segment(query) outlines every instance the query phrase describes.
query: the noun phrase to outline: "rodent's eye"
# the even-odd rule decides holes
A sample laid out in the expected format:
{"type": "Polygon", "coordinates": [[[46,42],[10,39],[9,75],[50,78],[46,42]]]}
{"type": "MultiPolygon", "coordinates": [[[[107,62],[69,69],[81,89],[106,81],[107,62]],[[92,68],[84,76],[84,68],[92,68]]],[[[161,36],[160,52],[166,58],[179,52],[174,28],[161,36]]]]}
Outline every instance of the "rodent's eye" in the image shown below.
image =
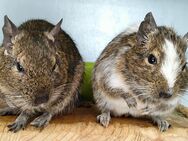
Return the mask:
{"type": "Polygon", "coordinates": [[[54,71],[57,65],[56,62],[52,69],[52,73],[54,71]]]}
{"type": "Polygon", "coordinates": [[[157,58],[152,54],[151,53],[148,57],[148,62],[151,64],[156,64],[157,62],[157,58]]]}
{"type": "Polygon", "coordinates": [[[187,62],[183,65],[182,70],[183,71],[186,67],[187,62]]]}
{"type": "Polygon", "coordinates": [[[24,70],[23,66],[21,66],[19,62],[16,62],[16,67],[19,72],[24,72],[24,70]]]}

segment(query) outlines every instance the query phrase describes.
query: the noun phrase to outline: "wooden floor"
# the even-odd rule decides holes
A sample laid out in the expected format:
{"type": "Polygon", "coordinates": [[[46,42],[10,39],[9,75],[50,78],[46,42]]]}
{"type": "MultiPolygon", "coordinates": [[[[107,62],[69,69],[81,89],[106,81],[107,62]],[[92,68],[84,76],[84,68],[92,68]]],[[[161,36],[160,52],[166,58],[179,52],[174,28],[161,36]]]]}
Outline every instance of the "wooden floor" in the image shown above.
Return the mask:
{"type": "MultiPolygon", "coordinates": [[[[105,128],[96,123],[96,117],[97,113],[94,108],[77,108],[74,113],[69,115],[63,116],[55,117],[45,129],[41,130],[37,129],[33,127],[29,126],[24,130],[16,133],[12,133],[8,131],[6,125],[15,120],[15,116],[10,116],[0,117],[0,141],[107,141],[105,140],[112,141],[144,141],[188,141],[188,128],[183,128],[178,125],[179,120],[175,120],[174,126],[165,133],[160,133],[156,127],[152,125],[150,121],[145,120],[141,120],[130,118],[113,118],[108,128],[105,128]]],[[[188,121],[187,123],[183,122],[184,125],[188,126],[188,121]]]]}

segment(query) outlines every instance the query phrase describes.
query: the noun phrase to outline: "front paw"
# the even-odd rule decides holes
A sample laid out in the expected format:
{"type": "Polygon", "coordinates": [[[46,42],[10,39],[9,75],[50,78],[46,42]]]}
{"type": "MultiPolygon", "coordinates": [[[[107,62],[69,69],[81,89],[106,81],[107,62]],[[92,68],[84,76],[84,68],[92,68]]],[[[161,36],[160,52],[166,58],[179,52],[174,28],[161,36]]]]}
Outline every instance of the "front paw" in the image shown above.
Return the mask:
{"type": "Polygon", "coordinates": [[[7,127],[9,128],[9,131],[11,131],[15,133],[20,130],[25,128],[27,124],[28,123],[24,120],[16,120],[16,121],[11,124],[10,123],[7,127]]]}
{"type": "Polygon", "coordinates": [[[102,113],[102,114],[97,116],[97,122],[99,122],[102,126],[107,127],[108,126],[111,119],[110,114],[110,112],[104,112],[106,113],[102,113]]]}
{"type": "Polygon", "coordinates": [[[160,117],[154,117],[152,118],[154,123],[157,124],[160,131],[163,132],[169,129],[171,126],[168,122],[160,117]]]}
{"type": "Polygon", "coordinates": [[[25,111],[22,111],[21,113],[16,119],[14,123],[10,124],[7,126],[9,129],[9,131],[16,132],[22,129],[24,129],[32,117],[33,115],[32,114],[25,111]]]}
{"type": "Polygon", "coordinates": [[[40,128],[47,126],[52,117],[53,116],[49,113],[43,113],[43,114],[33,120],[30,124],[33,126],[40,128]]]}

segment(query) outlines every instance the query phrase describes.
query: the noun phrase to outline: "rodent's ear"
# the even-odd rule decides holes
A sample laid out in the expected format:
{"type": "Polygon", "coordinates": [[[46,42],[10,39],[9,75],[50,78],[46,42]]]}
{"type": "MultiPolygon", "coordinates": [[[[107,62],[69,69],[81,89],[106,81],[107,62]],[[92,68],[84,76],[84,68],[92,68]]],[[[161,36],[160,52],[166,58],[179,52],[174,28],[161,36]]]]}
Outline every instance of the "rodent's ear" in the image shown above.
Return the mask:
{"type": "Polygon", "coordinates": [[[157,26],[154,18],[151,12],[150,12],[148,13],[147,13],[144,19],[144,21],[142,21],[139,27],[137,34],[137,40],[139,45],[142,45],[146,43],[148,36],[148,34],[157,30],[157,26]]]}
{"type": "Polygon", "coordinates": [[[8,50],[11,48],[12,44],[11,39],[15,37],[18,33],[18,30],[16,26],[7,16],[6,14],[4,17],[4,24],[3,29],[2,27],[4,37],[3,38],[3,46],[8,50]]]}
{"type": "Polygon", "coordinates": [[[55,37],[59,32],[61,30],[61,26],[63,19],[61,19],[50,32],[45,33],[45,34],[48,38],[49,39],[53,41],[54,42],[55,41],[55,37]]]}
{"type": "Polygon", "coordinates": [[[188,31],[183,37],[186,41],[188,44],[188,31]]]}
{"type": "MultiPolygon", "coordinates": [[[[188,46],[188,31],[183,37],[184,41],[185,39],[186,42],[188,46]]],[[[188,50],[187,49],[187,45],[185,49],[184,51],[188,50]]]]}

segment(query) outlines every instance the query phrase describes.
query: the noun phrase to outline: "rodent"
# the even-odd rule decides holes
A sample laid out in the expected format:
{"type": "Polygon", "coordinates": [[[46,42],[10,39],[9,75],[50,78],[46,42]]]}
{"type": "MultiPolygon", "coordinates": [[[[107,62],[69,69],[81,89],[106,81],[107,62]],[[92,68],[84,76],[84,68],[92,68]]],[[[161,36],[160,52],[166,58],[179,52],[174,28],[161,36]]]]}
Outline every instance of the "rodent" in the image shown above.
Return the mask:
{"type": "Polygon", "coordinates": [[[54,25],[45,20],[39,19],[28,20],[18,27],[6,16],[4,17],[3,36],[3,43],[0,49],[0,95],[6,102],[10,106],[0,110],[0,115],[6,115],[17,114],[18,116],[14,122],[8,125],[9,130],[15,132],[25,128],[28,123],[36,127],[45,127],[53,117],[58,114],[66,114],[72,111],[76,104],[77,103],[84,72],[84,63],[80,54],[74,42],[68,34],[61,29],[62,20],[60,20],[58,24],[54,25]]]}
{"type": "Polygon", "coordinates": [[[165,119],[174,109],[177,105],[181,96],[186,92],[188,85],[188,73],[185,53],[187,48],[187,34],[183,37],[179,36],[172,28],[164,26],[157,26],[154,18],[151,12],[149,12],[141,23],[137,29],[132,27],[121,33],[110,42],[100,55],[95,64],[93,72],[92,81],[93,93],[96,105],[101,113],[97,117],[98,122],[105,127],[107,127],[112,116],[125,116],[129,115],[135,117],[145,117],[151,119],[156,124],[157,124],[160,131],[165,131],[171,126],[165,119]]]}

